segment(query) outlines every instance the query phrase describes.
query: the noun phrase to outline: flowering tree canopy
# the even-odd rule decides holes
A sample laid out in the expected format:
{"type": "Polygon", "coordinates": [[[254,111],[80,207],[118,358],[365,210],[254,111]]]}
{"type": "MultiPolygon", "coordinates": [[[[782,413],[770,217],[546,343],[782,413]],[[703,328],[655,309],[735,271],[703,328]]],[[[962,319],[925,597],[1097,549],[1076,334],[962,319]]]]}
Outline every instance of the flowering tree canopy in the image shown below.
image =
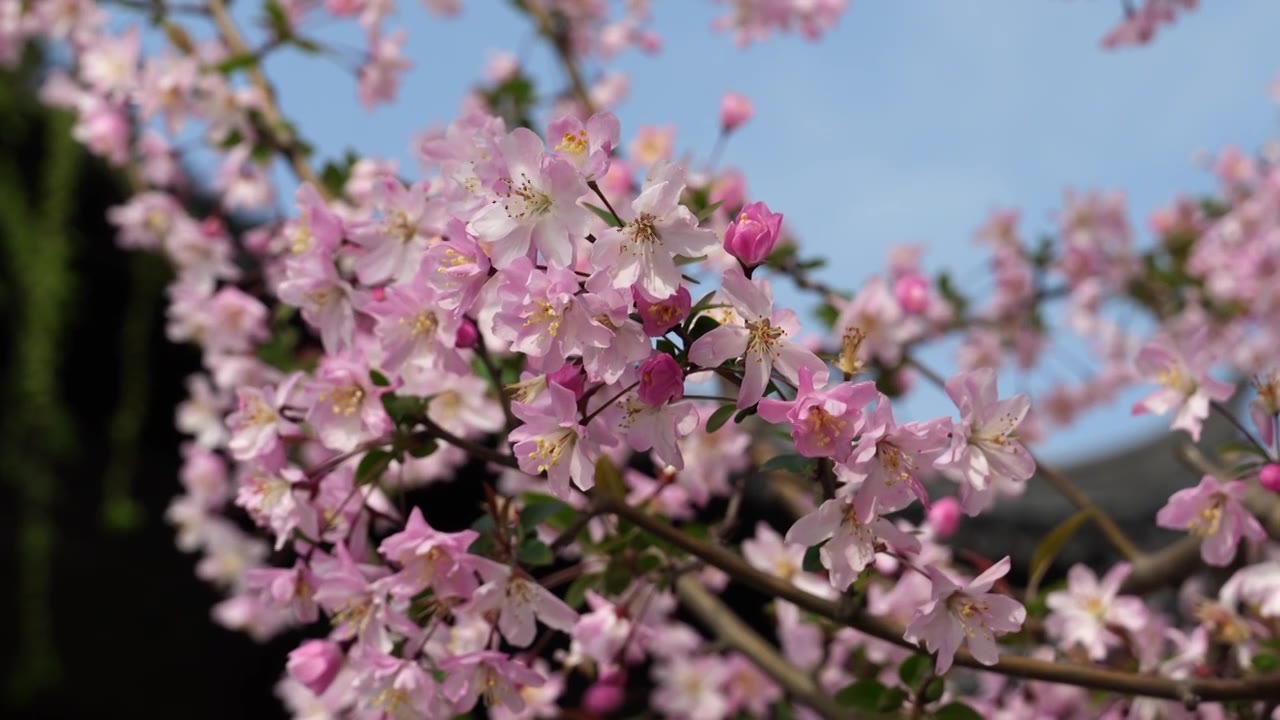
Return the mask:
{"type": "MultiPolygon", "coordinates": [[[[603,716],[637,700],[666,718],[843,717],[856,713],[939,718],[1280,718],[1280,361],[1280,164],[1226,151],[1215,165],[1221,188],[1212,198],[1178,198],[1151,222],[1156,241],[1140,248],[1120,194],[1069,194],[1051,239],[1027,243],[1016,210],[994,212],[975,237],[991,251],[988,297],[924,275],[918,253],[902,251],[861,288],[828,287],[776,208],[751,197],[740,172],[672,161],[669,131],[619,125],[620,74],[585,77],[580,60],[607,61],[625,47],[657,50],[647,2],[627,2],[619,17],[606,2],[524,0],[514,3],[557,55],[567,86],[540,127],[528,77],[516,61],[497,61],[452,122],[417,139],[422,177],[368,157],[315,165],[318,155],[281,111],[262,60],[274,51],[326,52],[308,29],[323,20],[357,24],[367,41],[357,73],[359,102],[369,106],[395,101],[406,62],[391,0],[265,0],[257,47],[222,0],[0,0],[0,59],[14,64],[30,44],[54,48],[40,90],[43,101],[74,116],[73,138],[127,176],[133,196],[109,214],[121,246],[164,255],[176,271],[168,293],[168,337],[201,348],[203,367],[175,418],[185,434],[180,494],[168,511],[181,549],[201,555],[195,572],[226,592],[213,619],[260,640],[299,627],[310,637],[280,662],[279,698],[295,717],[450,718],[486,708],[491,717],[558,717],[570,707],[603,716]],[[1141,548],[1064,474],[1036,460],[1036,443],[1132,386],[1151,390],[1132,411],[1168,417],[1170,430],[1196,442],[1208,416],[1221,413],[1239,432],[1230,447],[1184,453],[1204,480],[1169,497],[1153,523],[1186,534],[1168,547],[1141,548]],[[947,544],[958,524],[1020,494],[1029,482],[1048,482],[1077,507],[1012,577],[1010,557],[984,558],[947,544]],[[1034,399],[1000,386],[999,367],[1037,368],[1055,331],[1071,333],[1101,364],[1089,377],[1034,399]],[[1071,567],[1064,584],[1039,588],[1057,550],[1088,523],[1116,550],[1109,568],[1071,567]],[[415,491],[435,482],[480,486],[485,501],[469,517],[455,517],[416,501],[415,491]],[[183,165],[184,142],[214,153],[216,210],[197,217],[187,201],[201,186],[183,165]],[[749,475],[792,517],[785,527],[739,525],[749,475]],[[919,379],[936,386],[956,407],[943,417],[904,418],[897,399],[919,379]],[[767,623],[745,622],[717,596],[729,584],[758,592],[767,623]],[[821,327],[774,300],[776,284],[790,282],[820,302],[821,327]],[[959,336],[959,369],[942,374],[921,362],[922,347],[959,336]],[[1118,305],[1152,320],[1141,334],[1115,316],[1118,305]],[[272,180],[276,162],[293,171],[293,189],[272,180]],[[1163,588],[1182,588],[1176,605],[1149,600],[1163,588]],[[255,220],[244,234],[228,230],[231,215],[255,220]],[[270,216],[273,202],[292,193],[287,216],[270,216]]],[[[718,26],[745,44],[790,31],[818,40],[845,11],[845,0],[729,0],[718,26]]],[[[1198,4],[1193,0],[1129,2],[1103,46],[1138,45],[1198,4]]],[[[752,100],[730,92],[720,105],[721,144],[753,116],[752,100]]],[[[426,0],[443,17],[461,11],[457,0],[426,0]]]]}

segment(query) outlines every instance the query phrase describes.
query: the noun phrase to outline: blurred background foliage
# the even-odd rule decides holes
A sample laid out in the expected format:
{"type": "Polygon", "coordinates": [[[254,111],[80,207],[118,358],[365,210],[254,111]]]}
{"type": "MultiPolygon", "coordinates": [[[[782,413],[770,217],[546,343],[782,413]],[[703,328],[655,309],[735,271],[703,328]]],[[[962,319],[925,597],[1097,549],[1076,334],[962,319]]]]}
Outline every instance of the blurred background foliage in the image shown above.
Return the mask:
{"type": "Polygon", "coordinates": [[[272,690],[289,637],[264,646],[212,624],[208,614],[219,595],[193,575],[193,558],[178,553],[163,515],[176,486],[181,439],[173,424],[174,408],[184,395],[183,382],[198,366],[198,353],[165,340],[163,295],[169,272],[160,257],[118,250],[105,210],[126,198],[126,179],[82,151],[70,136],[71,117],[41,108],[34,94],[38,59],[31,57],[19,72],[0,74],[0,374],[0,469],[5,495],[0,507],[0,636],[3,640],[0,716],[9,717],[241,717],[281,715],[272,690]]]}

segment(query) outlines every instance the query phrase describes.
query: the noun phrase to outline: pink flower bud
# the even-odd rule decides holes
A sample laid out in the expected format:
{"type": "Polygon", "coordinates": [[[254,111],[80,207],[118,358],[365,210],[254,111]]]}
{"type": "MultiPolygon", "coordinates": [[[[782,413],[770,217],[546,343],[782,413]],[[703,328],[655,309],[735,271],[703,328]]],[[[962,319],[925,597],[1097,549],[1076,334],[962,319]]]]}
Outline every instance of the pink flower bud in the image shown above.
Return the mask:
{"type": "Polygon", "coordinates": [[[455,334],[455,347],[461,349],[469,349],[475,347],[479,339],[479,333],[474,323],[468,320],[464,320],[458,327],[455,334]]]}
{"type": "Polygon", "coordinates": [[[1280,464],[1271,463],[1264,466],[1259,473],[1259,482],[1264,488],[1273,492],[1280,492],[1280,464]]]}
{"type": "Polygon", "coordinates": [[[726,250],[748,267],[754,267],[763,262],[772,251],[779,237],[783,215],[779,213],[772,213],[763,202],[756,202],[745,206],[736,219],[726,230],[724,244],[726,250]]]}
{"type": "Polygon", "coordinates": [[[754,112],[751,100],[739,94],[732,92],[726,92],[722,98],[720,108],[720,119],[723,131],[727,133],[732,131],[749,120],[754,112]]]}
{"type": "Polygon", "coordinates": [[[928,308],[930,285],[928,279],[917,273],[912,273],[903,276],[897,280],[894,286],[895,298],[904,311],[910,314],[921,314],[928,308]]]}
{"type": "Polygon", "coordinates": [[[343,661],[343,651],[334,643],[322,640],[308,640],[289,654],[287,664],[287,672],[293,679],[306,687],[317,695],[323,694],[331,684],[341,668],[343,661]]]}
{"type": "Polygon", "coordinates": [[[933,503],[927,514],[927,520],[934,530],[938,539],[944,539],[952,535],[958,528],[962,513],[960,504],[955,497],[945,497],[933,503]]]}
{"type": "Polygon", "coordinates": [[[657,352],[640,365],[640,379],[638,395],[642,401],[651,406],[657,407],[683,397],[684,374],[680,366],[669,354],[657,352]]]}
{"type": "Polygon", "coordinates": [[[745,202],[746,185],[744,176],[738,171],[730,169],[720,174],[712,183],[709,199],[711,204],[720,203],[722,208],[727,208],[731,209],[741,207],[745,202]]]}
{"type": "Polygon", "coordinates": [[[370,298],[376,302],[382,302],[386,297],[386,289],[382,287],[377,287],[370,290],[370,298]]]}
{"type": "Polygon", "coordinates": [[[580,399],[585,389],[585,376],[580,366],[571,363],[563,366],[547,376],[547,381],[561,386],[572,391],[576,399],[580,399]]]}
{"type": "Polygon", "coordinates": [[[644,330],[649,336],[659,337],[686,318],[691,308],[691,296],[687,287],[681,286],[674,295],[661,300],[653,300],[637,286],[633,286],[633,295],[644,330]]]}
{"type": "Polygon", "coordinates": [[[602,675],[599,680],[585,691],[582,701],[584,709],[601,716],[607,716],[617,711],[622,705],[625,699],[626,675],[620,671],[602,675]]]}

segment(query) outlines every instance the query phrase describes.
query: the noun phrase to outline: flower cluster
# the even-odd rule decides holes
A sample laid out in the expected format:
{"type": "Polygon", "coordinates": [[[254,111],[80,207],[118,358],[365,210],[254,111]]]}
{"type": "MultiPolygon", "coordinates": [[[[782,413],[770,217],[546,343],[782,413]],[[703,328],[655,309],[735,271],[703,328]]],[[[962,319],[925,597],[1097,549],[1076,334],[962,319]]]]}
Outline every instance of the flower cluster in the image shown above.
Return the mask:
{"type": "MultiPolygon", "coordinates": [[[[492,717],[555,717],[568,701],[602,715],[618,710],[641,683],[651,707],[672,718],[764,717],[795,697],[797,714],[836,715],[817,698],[859,698],[858,685],[881,692],[868,711],[892,712],[909,700],[920,716],[962,701],[1001,717],[1180,717],[1181,705],[1154,698],[1100,703],[1084,687],[1113,690],[1143,673],[1170,681],[1167,693],[1133,680],[1134,692],[1167,698],[1188,679],[1217,674],[1226,682],[1274,662],[1280,612],[1273,496],[1280,479],[1280,381],[1276,376],[1280,167],[1227,153],[1216,166],[1225,198],[1209,210],[1183,200],[1154,220],[1157,248],[1140,250],[1120,193],[1067,193],[1054,244],[1033,249],[1021,238],[1017,211],[996,211],[976,236],[992,248],[990,297],[964,297],[947,278],[928,278],[916,248],[895,249],[886,268],[848,296],[817,281],[779,213],[749,195],[742,174],[672,160],[673,128],[641,127],[628,136],[613,112],[623,84],[608,75],[587,85],[575,60],[659,47],[642,1],[612,20],[606,4],[547,0],[520,4],[566,65],[573,92],[558,100],[545,127],[528,120],[518,62],[500,56],[452,124],[424,133],[415,146],[425,177],[407,180],[393,164],[365,157],[318,175],[221,0],[199,5],[218,38],[200,42],[160,12],[170,45],[147,56],[139,30],[116,33],[93,0],[0,4],[0,60],[28,41],[66,42],[71,64],[45,78],[42,98],[75,114],[74,136],[94,154],[128,170],[136,191],[109,215],[122,247],[164,254],[176,270],[168,295],[168,337],[200,347],[203,363],[175,420],[185,434],[180,495],[168,509],[180,549],[201,554],[195,572],[225,592],[214,619],[261,640],[300,626],[312,635],[282,662],[281,699],[298,717],[455,717],[483,704],[492,717]],[[1234,420],[1248,446],[1160,509],[1155,524],[1186,533],[1206,566],[1242,565],[1222,582],[1192,575],[1175,614],[1145,604],[1133,587],[1153,553],[1098,573],[1079,564],[1037,604],[1037,584],[1063,537],[1049,536],[1025,594],[1012,588],[1012,557],[994,560],[944,545],[963,522],[1020,493],[1041,467],[1028,449],[1050,424],[1063,427],[1129,387],[1159,385],[1133,412],[1165,415],[1194,441],[1212,411],[1234,420]],[[1053,355],[1048,338],[1059,320],[1100,363],[1081,383],[1001,397],[997,384],[1006,361],[1027,372],[1053,355]],[[768,610],[778,645],[729,627],[719,611],[688,619],[731,580],[777,596],[768,610]],[[216,212],[197,217],[178,151],[180,132],[191,133],[217,156],[216,212]],[[736,526],[750,476],[769,476],[772,498],[791,497],[785,532],[761,522],[745,537],[736,526]],[[234,233],[229,217],[270,207],[280,193],[269,170],[282,157],[300,176],[289,215],[234,233]],[[827,328],[814,334],[772,292],[782,277],[820,295],[827,328]],[[955,405],[955,414],[901,421],[899,395],[928,379],[955,405]],[[422,486],[450,481],[484,500],[466,516],[418,502],[422,486]],[[959,333],[958,372],[940,378],[920,364],[918,347],[959,333]],[[1005,672],[1035,679],[1016,686],[988,677],[975,696],[943,678],[955,664],[1005,672]],[[1257,376],[1248,429],[1225,404],[1240,388],[1213,377],[1221,368],[1257,376]],[[1111,300],[1148,310],[1157,328],[1139,336],[1107,312],[1111,300]],[[1109,665],[1107,683],[1083,681],[1063,660],[1109,665]],[[1045,305],[1062,297],[1066,311],[1050,316],[1045,305]],[[576,676],[590,687],[570,700],[576,676]]],[[[387,30],[394,2],[270,2],[268,47],[308,47],[311,17],[355,21],[369,45],[356,75],[359,100],[368,105],[393,100],[406,65],[403,34],[387,30]]],[[[833,26],[844,1],[727,2],[740,43],[791,28],[815,38],[833,26]]],[[[1148,1],[1133,19],[1139,36],[1196,3],[1148,1]]],[[[720,106],[721,142],[752,117],[751,101],[731,93],[720,106]]],[[[1086,519],[1111,528],[1100,510],[1074,496],[1086,519]]],[[[431,10],[451,15],[458,3],[434,1],[431,10]]]]}

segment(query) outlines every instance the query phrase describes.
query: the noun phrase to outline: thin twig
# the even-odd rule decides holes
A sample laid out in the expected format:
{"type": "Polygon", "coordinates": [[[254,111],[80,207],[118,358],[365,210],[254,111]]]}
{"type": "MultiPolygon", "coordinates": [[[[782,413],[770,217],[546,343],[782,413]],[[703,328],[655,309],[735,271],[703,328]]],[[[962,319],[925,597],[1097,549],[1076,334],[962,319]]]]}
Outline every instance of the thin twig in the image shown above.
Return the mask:
{"type": "MultiPolygon", "coordinates": [[[[249,79],[261,95],[261,111],[269,126],[272,142],[283,155],[299,180],[310,184],[326,199],[333,200],[332,196],[310,167],[302,147],[297,141],[279,109],[277,97],[273,87],[256,61],[247,68],[249,79]]],[[[235,55],[244,55],[251,52],[223,0],[208,0],[207,7],[214,23],[228,49],[235,55]]]]}
{"type": "Polygon", "coordinates": [[[716,635],[719,641],[749,659],[756,667],[775,681],[793,698],[812,709],[824,718],[849,718],[849,712],[838,704],[806,674],[790,663],[767,641],[758,634],[723,603],[703,587],[694,575],[686,574],[678,578],[675,584],[677,595],[683,605],[716,635]]]}
{"type": "Polygon", "coordinates": [[[572,51],[569,34],[564,28],[558,28],[555,19],[551,14],[537,3],[526,3],[525,7],[537,23],[539,32],[551,45],[564,72],[569,80],[575,98],[581,104],[587,115],[595,114],[595,107],[572,51]]]}
{"type": "MultiPolygon", "coordinates": [[[[955,664],[1000,674],[1128,694],[1182,700],[1189,691],[1203,701],[1267,699],[1280,694],[1280,673],[1234,679],[1197,679],[1181,682],[1154,675],[1112,670],[1067,663],[1060,663],[1017,656],[1004,656],[992,665],[983,665],[965,650],[956,653],[955,664]]],[[[810,594],[784,579],[758,570],[730,550],[691,537],[662,520],[632,507],[614,496],[601,496],[600,501],[604,510],[625,519],[649,533],[719,568],[735,579],[774,597],[789,601],[801,608],[891,643],[913,650],[921,649],[903,639],[903,629],[883,619],[865,615],[850,606],[810,594]]]]}
{"type": "Polygon", "coordinates": [[[1239,431],[1263,456],[1269,460],[1274,460],[1269,450],[1250,433],[1231,410],[1218,401],[1211,401],[1211,408],[1225,419],[1239,431]]]}

